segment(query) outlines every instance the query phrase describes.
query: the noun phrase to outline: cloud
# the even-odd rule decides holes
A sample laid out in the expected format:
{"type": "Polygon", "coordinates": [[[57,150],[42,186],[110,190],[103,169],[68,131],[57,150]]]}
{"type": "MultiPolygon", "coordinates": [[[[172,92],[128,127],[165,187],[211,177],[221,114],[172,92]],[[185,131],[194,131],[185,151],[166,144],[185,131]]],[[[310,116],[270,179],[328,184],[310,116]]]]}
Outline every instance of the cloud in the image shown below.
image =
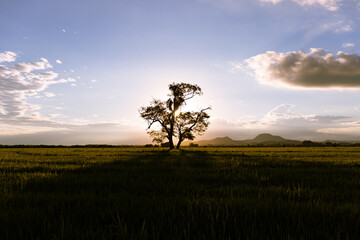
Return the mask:
{"type": "Polygon", "coordinates": [[[73,125],[68,126],[65,128],[60,126],[58,129],[48,128],[34,128],[30,129],[27,127],[22,126],[14,127],[10,125],[0,125],[0,144],[50,144],[54,145],[97,144],[134,144],[138,145],[152,142],[144,130],[144,129],[136,125],[121,123],[97,123],[99,124],[73,125]]]}
{"type": "MultiPolygon", "coordinates": [[[[342,1],[343,0],[290,0],[300,5],[301,6],[320,6],[330,11],[337,11],[339,8],[339,6],[342,1]]],[[[276,4],[277,4],[283,1],[284,0],[258,0],[261,2],[276,4]]]]}
{"type": "Polygon", "coordinates": [[[44,92],[44,95],[47,97],[55,97],[56,95],[56,94],[49,92],[44,92]]]}
{"type": "Polygon", "coordinates": [[[351,48],[355,47],[355,44],[353,43],[346,43],[342,44],[342,47],[345,48],[351,48]]]}
{"type": "Polygon", "coordinates": [[[56,60],[57,65],[58,64],[62,64],[62,61],[60,60],[56,60]]]}
{"type": "Polygon", "coordinates": [[[16,53],[9,51],[7,51],[3,53],[0,53],[0,63],[5,62],[12,62],[16,60],[16,53]]]}
{"type": "Polygon", "coordinates": [[[312,48],[308,54],[302,51],[295,51],[283,53],[279,53],[272,51],[257,55],[244,61],[250,69],[253,70],[255,78],[259,83],[276,87],[319,89],[337,88],[338,89],[356,89],[360,88],[360,56],[354,53],[352,54],[341,52],[334,54],[328,51],[322,49],[312,48]]]}
{"type": "Polygon", "coordinates": [[[223,126],[237,127],[245,129],[255,129],[259,130],[264,129],[287,128],[292,127],[302,127],[306,126],[310,124],[325,123],[325,122],[330,123],[336,120],[343,119],[347,117],[341,116],[324,116],[313,114],[301,114],[293,113],[292,109],[296,106],[292,104],[280,104],[272,109],[264,115],[259,119],[254,118],[241,121],[236,121],[222,120],[223,126]]]}
{"type": "Polygon", "coordinates": [[[315,116],[314,120],[315,120],[322,123],[330,123],[340,120],[348,119],[351,117],[343,116],[336,116],[324,115],[322,116],[315,116]]]}
{"type": "Polygon", "coordinates": [[[260,0],[260,2],[269,3],[276,4],[281,2],[283,0],[260,0]]]}
{"type": "Polygon", "coordinates": [[[350,122],[345,122],[341,123],[336,126],[330,127],[325,127],[318,130],[317,131],[317,132],[327,134],[340,134],[344,135],[344,134],[357,137],[357,141],[358,141],[358,137],[360,134],[360,122],[358,121],[354,121],[350,122]]]}
{"type": "Polygon", "coordinates": [[[207,139],[222,136],[228,136],[235,139],[241,139],[252,138],[259,134],[266,132],[292,139],[307,140],[322,140],[330,139],[347,140],[352,139],[347,130],[344,130],[348,127],[357,127],[360,131],[360,124],[349,124],[350,117],[345,116],[329,115],[306,114],[296,113],[294,111],[295,105],[291,104],[280,104],[269,111],[259,118],[254,117],[244,120],[235,120],[213,119],[208,132],[202,139],[207,139]]]}
{"type": "Polygon", "coordinates": [[[324,31],[335,31],[333,32],[338,33],[349,32],[353,30],[351,25],[349,24],[347,24],[342,21],[336,21],[338,22],[328,23],[321,25],[321,30],[324,31]]]}
{"type": "Polygon", "coordinates": [[[336,34],[340,34],[347,33],[353,31],[352,22],[348,20],[340,20],[338,21],[328,22],[328,21],[324,23],[319,22],[318,25],[311,24],[308,29],[307,33],[304,35],[305,39],[311,40],[315,37],[320,36],[325,33],[330,32],[332,32],[336,34]]]}
{"type": "Polygon", "coordinates": [[[230,62],[229,65],[230,63],[230,68],[229,72],[234,74],[240,71],[241,73],[241,71],[245,71],[246,70],[243,63],[235,62],[230,62]]]}
{"type": "Polygon", "coordinates": [[[349,32],[353,30],[351,26],[352,25],[347,24],[349,25],[345,25],[335,30],[335,32],[349,32]]]}
{"type": "Polygon", "coordinates": [[[302,6],[314,6],[318,5],[323,7],[330,11],[337,11],[339,8],[339,4],[343,1],[341,0],[291,0],[297,3],[302,6]]]}
{"type": "MultiPolygon", "coordinates": [[[[11,66],[4,65],[0,65],[0,122],[9,124],[11,123],[29,124],[34,123],[35,125],[49,120],[41,117],[33,112],[41,108],[37,105],[31,104],[27,102],[27,99],[31,97],[36,96],[41,92],[48,88],[50,85],[75,81],[73,78],[63,79],[58,79],[58,74],[52,71],[47,71],[53,67],[46,58],[41,58],[42,61],[25,63],[25,62],[15,64],[11,66]]],[[[0,53],[3,56],[9,56],[6,61],[15,61],[16,55],[17,54],[0,53]]],[[[50,97],[51,93],[44,92],[44,95],[50,97]]]]}
{"type": "Polygon", "coordinates": [[[66,29],[61,29],[63,30],[61,31],[65,33],[66,31],[66,29]]]}
{"type": "Polygon", "coordinates": [[[303,122],[314,121],[315,117],[315,115],[304,115],[291,113],[291,111],[294,107],[294,105],[292,104],[282,104],[269,111],[261,120],[262,124],[267,126],[272,125],[277,125],[275,126],[284,125],[288,125],[295,121],[295,125],[297,125],[301,122],[303,122]]]}
{"type": "Polygon", "coordinates": [[[332,12],[338,11],[340,8],[341,4],[344,0],[262,0],[254,1],[250,0],[246,1],[242,0],[197,0],[197,1],[208,4],[225,9],[231,12],[236,11],[240,11],[244,9],[248,9],[249,5],[254,3],[259,2],[266,4],[270,4],[275,5],[280,4],[283,2],[292,2],[298,5],[299,6],[306,8],[307,7],[320,7],[332,12]]]}

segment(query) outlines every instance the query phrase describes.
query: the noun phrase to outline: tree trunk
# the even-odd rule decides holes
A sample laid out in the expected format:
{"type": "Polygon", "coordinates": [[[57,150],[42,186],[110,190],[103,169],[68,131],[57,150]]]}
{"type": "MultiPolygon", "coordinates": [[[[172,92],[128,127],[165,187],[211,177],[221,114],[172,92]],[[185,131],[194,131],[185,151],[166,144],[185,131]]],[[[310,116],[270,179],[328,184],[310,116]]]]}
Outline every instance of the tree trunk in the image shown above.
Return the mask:
{"type": "Polygon", "coordinates": [[[169,139],[169,146],[170,150],[174,149],[174,144],[171,136],[169,139]]]}
{"type": "MultiPolygon", "coordinates": [[[[174,149],[173,136],[174,132],[175,116],[175,110],[174,108],[172,111],[172,114],[170,122],[170,131],[169,138],[170,150],[174,149]]],[[[175,101],[175,97],[174,100],[175,101]]],[[[175,102],[173,103],[175,104],[175,102]]],[[[175,105],[174,106],[175,109],[175,105]]]]}
{"type": "Polygon", "coordinates": [[[179,149],[182,142],[183,141],[179,139],[178,143],[177,144],[176,149],[179,149]]]}

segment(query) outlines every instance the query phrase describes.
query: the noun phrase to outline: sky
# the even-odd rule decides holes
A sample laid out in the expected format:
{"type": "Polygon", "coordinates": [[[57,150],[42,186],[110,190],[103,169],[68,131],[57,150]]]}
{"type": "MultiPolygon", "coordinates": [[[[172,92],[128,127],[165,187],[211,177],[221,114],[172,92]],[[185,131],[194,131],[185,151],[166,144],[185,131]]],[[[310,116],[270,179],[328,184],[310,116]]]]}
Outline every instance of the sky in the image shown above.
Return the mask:
{"type": "Polygon", "coordinates": [[[234,139],[252,138],[261,133],[269,133],[292,139],[321,141],[326,139],[360,141],[360,4],[357,0],[77,0],[0,0],[0,144],[143,144],[152,142],[146,133],[147,124],[139,115],[139,107],[148,105],[153,98],[166,100],[169,84],[184,82],[200,85],[204,94],[189,101],[187,107],[194,111],[211,105],[209,130],[197,140],[228,136],[234,139]]]}

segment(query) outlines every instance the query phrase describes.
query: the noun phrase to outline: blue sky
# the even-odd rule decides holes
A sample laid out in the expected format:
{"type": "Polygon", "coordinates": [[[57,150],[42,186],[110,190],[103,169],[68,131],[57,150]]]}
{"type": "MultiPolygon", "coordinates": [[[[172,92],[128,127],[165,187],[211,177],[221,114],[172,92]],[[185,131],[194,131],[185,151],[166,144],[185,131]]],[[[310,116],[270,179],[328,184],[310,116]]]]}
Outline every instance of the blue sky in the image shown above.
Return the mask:
{"type": "Polygon", "coordinates": [[[212,105],[210,128],[207,133],[199,139],[227,136],[237,139],[251,138],[264,132],[281,135],[287,138],[321,140],[329,139],[348,140],[360,140],[360,77],[359,34],[360,2],[355,0],[162,0],[104,1],[0,0],[0,144],[74,144],[97,143],[120,144],[143,144],[151,141],[145,133],[146,123],[139,117],[138,109],[151,101],[152,97],[165,99],[167,92],[167,85],[173,82],[195,83],[202,87],[204,95],[192,100],[187,107],[195,110],[202,106],[212,105]]]}

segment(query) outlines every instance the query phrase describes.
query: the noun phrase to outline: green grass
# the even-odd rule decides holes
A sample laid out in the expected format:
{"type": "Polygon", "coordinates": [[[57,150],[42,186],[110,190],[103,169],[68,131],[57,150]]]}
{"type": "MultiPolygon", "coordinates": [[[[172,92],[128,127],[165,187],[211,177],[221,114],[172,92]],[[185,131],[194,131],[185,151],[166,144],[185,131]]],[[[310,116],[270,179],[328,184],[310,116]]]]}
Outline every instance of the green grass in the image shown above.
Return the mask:
{"type": "Polygon", "coordinates": [[[186,148],[181,151],[170,151],[158,148],[0,148],[0,239],[203,239],[360,239],[360,149],[339,147],[327,148],[299,148],[186,148]]]}

